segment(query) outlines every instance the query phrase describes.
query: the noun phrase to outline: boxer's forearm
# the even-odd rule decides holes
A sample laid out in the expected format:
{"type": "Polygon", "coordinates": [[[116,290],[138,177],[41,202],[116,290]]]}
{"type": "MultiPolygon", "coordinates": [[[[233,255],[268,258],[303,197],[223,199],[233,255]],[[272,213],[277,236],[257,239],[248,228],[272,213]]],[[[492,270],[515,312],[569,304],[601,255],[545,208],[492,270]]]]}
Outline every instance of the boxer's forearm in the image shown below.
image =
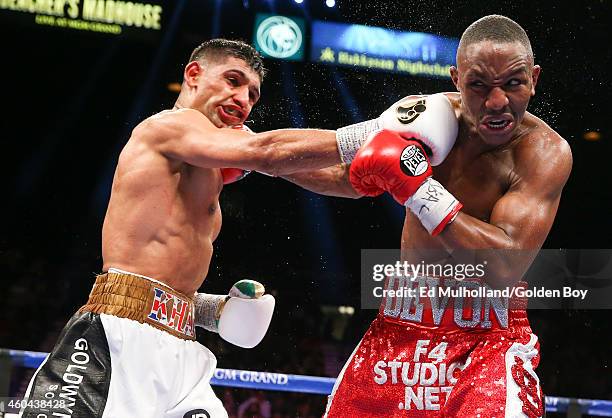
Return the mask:
{"type": "Polygon", "coordinates": [[[285,179],[303,188],[318,194],[338,197],[353,198],[360,198],[361,196],[358,192],[354,190],[349,180],[348,166],[345,164],[342,164],[318,170],[302,172],[281,176],[285,179]]]}
{"type": "Polygon", "coordinates": [[[448,249],[461,249],[474,250],[486,248],[487,249],[508,249],[513,247],[513,242],[510,236],[502,229],[496,226],[478,219],[469,215],[464,212],[460,212],[453,222],[452,221],[438,237],[448,249]]]}
{"type": "Polygon", "coordinates": [[[484,280],[493,287],[498,288],[515,285],[521,279],[536,255],[537,249],[529,250],[510,236],[504,229],[473,217],[461,211],[453,222],[446,227],[437,237],[448,250],[471,250],[466,253],[471,257],[475,256],[479,259],[470,261],[487,265],[484,280]]]}
{"type": "Polygon", "coordinates": [[[335,131],[311,129],[283,129],[260,133],[252,137],[257,149],[257,157],[258,165],[257,170],[277,176],[286,175],[301,171],[308,171],[320,169],[341,163],[337,147],[335,131]]]}

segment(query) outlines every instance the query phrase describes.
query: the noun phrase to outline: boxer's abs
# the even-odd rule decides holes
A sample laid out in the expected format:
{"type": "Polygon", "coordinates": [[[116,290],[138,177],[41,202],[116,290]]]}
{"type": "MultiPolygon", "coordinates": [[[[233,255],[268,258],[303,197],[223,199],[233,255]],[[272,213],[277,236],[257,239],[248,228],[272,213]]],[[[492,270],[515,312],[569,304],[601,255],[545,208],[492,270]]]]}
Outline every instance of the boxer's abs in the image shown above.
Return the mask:
{"type": "Polygon", "coordinates": [[[149,184],[145,192],[135,192],[131,179],[115,179],[113,190],[102,232],[102,252],[105,271],[113,267],[154,278],[185,294],[191,294],[199,288],[207,274],[213,250],[212,243],[219,233],[221,225],[221,214],[218,199],[220,189],[219,176],[189,173],[189,175],[179,174],[179,179],[158,177],[156,184],[149,184]]]}

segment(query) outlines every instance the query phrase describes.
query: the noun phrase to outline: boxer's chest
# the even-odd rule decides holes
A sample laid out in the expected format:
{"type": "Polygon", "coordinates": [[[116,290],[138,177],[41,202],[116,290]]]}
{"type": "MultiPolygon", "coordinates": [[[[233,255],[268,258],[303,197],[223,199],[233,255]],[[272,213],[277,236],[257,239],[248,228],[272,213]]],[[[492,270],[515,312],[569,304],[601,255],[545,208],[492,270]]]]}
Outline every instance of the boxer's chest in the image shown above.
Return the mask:
{"type": "Polygon", "coordinates": [[[451,152],[448,157],[440,166],[434,167],[434,178],[444,185],[457,199],[463,203],[463,212],[489,223],[492,210],[497,202],[506,192],[511,184],[513,163],[509,152],[486,153],[475,157],[459,152],[451,152]]]}
{"type": "Polygon", "coordinates": [[[219,201],[219,196],[222,189],[221,175],[218,169],[212,169],[191,167],[187,167],[180,175],[178,182],[178,187],[180,199],[177,199],[177,205],[175,213],[179,216],[184,224],[190,225],[199,236],[216,238],[221,228],[222,216],[219,201]]]}
{"type": "MultiPolygon", "coordinates": [[[[442,164],[434,168],[433,173],[434,178],[444,185],[455,197],[463,203],[462,212],[485,222],[490,222],[491,213],[496,203],[507,191],[513,177],[513,165],[511,153],[506,151],[486,154],[471,159],[464,153],[453,150],[442,164]]],[[[423,248],[442,248],[442,244],[437,240],[429,235],[427,231],[420,226],[420,221],[408,209],[402,234],[402,249],[423,248]]]]}

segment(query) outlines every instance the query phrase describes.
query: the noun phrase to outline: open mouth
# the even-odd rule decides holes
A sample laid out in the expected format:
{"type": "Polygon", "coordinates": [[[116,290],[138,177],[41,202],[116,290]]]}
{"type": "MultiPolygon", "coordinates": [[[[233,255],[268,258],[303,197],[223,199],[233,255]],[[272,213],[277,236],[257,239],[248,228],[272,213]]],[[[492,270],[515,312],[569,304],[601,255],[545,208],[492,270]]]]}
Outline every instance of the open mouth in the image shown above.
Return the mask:
{"type": "Polygon", "coordinates": [[[513,128],[514,123],[512,117],[503,115],[505,116],[492,117],[488,117],[483,120],[482,125],[487,131],[494,133],[505,133],[513,128]]]}
{"type": "Polygon", "coordinates": [[[497,130],[501,130],[507,127],[511,122],[508,120],[491,120],[485,123],[489,129],[497,130]]]}
{"type": "Polygon", "coordinates": [[[219,114],[221,118],[225,123],[229,125],[233,125],[242,123],[244,116],[244,112],[236,106],[219,106],[219,114]]]}

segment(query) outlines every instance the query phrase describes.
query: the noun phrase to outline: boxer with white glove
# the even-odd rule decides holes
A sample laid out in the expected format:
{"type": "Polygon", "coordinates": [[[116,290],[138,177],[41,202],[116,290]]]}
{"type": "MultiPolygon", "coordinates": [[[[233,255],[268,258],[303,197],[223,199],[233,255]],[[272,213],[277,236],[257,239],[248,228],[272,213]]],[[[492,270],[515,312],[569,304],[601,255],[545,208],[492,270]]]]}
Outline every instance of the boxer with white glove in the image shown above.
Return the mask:
{"type": "MultiPolygon", "coordinates": [[[[376,196],[387,190],[399,203],[409,208],[418,218],[431,235],[437,235],[452,221],[462,207],[461,203],[438,182],[431,177],[433,161],[439,164],[446,158],[456,139],[458,128],[458,124],[453,108],[444,95],[434,95],[420,100],[412,107],[421,114],[414,114],[407,116],[406,126],[414,129],[395,132],[387,130],[371,132],[368,140],[357,153],[350,168],[350,180],[355,190],[369,196],[376,196]],[[431,162],[425,151],[423,143],[431,149],[431,162]]],[[[395,104],[391,109],[401,109],[402,105],[395,104]]]]}
{"type": "Polygon", "coordinates": [[[336,137],[339,153],[343,163],[350,164],[361,146],[373,132],[384,130],[394,131],[407,138],[413,137],[418,139],[429,148],[431,164],[436,166],[442,163],[452,148],[456,139],[458,131],[458,122],[452,104],[442,92],[433,95],[416,98],[408,97],[401,99],[390,107],[377,118],[341,128],[336,131],[336,137]]]}
{"type": "Polygon", "coordinates": [[[217,333],[225,340],[235,345],[245,348],[255,347],[264,337],[270,324],[275,304],[274,296],[268,294],[264,295],[265,289],[261,283],[251,280],[241,280],[233,285],[228,295],[215,295],[197,292],[194,298],[195,312],[195,324],[209,331],[217,333]]]}

